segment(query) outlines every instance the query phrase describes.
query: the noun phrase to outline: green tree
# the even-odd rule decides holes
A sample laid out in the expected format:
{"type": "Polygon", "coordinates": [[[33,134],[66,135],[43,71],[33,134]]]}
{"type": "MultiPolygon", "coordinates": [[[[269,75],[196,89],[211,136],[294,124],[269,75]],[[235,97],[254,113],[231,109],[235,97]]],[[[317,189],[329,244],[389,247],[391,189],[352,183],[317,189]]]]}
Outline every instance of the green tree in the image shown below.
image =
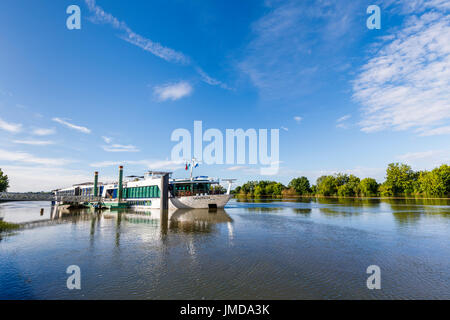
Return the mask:
{"type": "Polygon", "coordinates": [[[277,183],[273,185],[273,195],[279,196],[282,195],[283,190],[287,189],[286,188],[282,183],[277,183]]]}
{"type": "Polygon", "coordinates": [[[395,196],[398,195],[409,194],[413,193],[415,183],[417,179],[417,175],[411,168],[411,167],[405,164],[391,163],[388,167],[386,171],[386,180],[384,184],[386,190],[390,190],[390,193],[395,196]]]}
{"type": "Polygon", "coordinates": [[[253,196],[259,196],[264,195],[264,189],[259,185],[257,185],[254,190],[253,194],[255,195],[253,196]]]}
{"type": "Polygon", "coordinates": [[[3,172],[0,168],[0,192],[6,192],[9,186],[9,179],[7,175],[3,173],[3,172]]]}
{"type": "Polygon", "coordinates": [[[360,194],[363,196],[372,197],[377,195],[379,186],[376,180],[372,178],[364,178],[366,179],[362,179],[360,183],[360,194]]]}
{"type": "Polygon", "coordinates": [[[292,179],[289,184],[288,187],[294,189],[296,193],[300,195],[304,195],[309,193],[311,192],[310,183],[308,179],[306,177],[302,176],[303,177],[292,179]]]}
{"type": "Polygon", "coordinates": [[[317,188],[317,193],[320,195],[329,196],[338,194],[337,193],[337,191],[338,185],[336,177],[332,176],[333,175],[329,175],[327,176],[322,176],[318,178],[316,182],[317,188]]]}
{"type": "Polygon", "coordinates": [[[381,196],[386,197],[394,196],[394,193],[392,189],[392,186],[387,184],[386,181],[379,186],[379,192],[381,196]]]}
{"type": "Polygon", "coordinates": [[[335,176],[336,178],[336,182],[338,187],[344,185],[349,182],[349,176],[346,174],[339,173],[335,176]]]}
{"type": "Polygon", "coordinates": [[[437,197],[450,195],[450,166],[444,164],[438,168],[433,169],[431,172],[427,171],[423,171],[419,173],[417,185],[417,191],[421,194],[428,196],[435,196],[437,197]]]}
{"type": "Polygon", "coordinates": [[[360,191],[360,179],[357,177],[353,175],[348,176],[346,175],[339,175],[338,173],[337,180],[338,181],[344,182],[344,184],[338,186],[338,195],[340,196],[353,197],[359,195],[360,191]]]}

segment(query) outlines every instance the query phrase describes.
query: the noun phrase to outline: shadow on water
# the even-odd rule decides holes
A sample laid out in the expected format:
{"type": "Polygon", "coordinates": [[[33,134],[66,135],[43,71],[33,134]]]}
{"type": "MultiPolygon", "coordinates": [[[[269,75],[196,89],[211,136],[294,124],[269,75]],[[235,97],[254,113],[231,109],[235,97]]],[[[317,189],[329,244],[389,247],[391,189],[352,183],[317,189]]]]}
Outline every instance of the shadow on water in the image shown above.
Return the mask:
{"type": "Polygon", "coordinates": [[[431,218],[450,218],[450,212],[448,206],[450,205],[450,201],[446,199],[385,199],[382,201],[389,205],[396,222],[400,224],[406,224],[410,225],[417,224],[423,216],[431,218]]]}
{"type": "Polygon", "coordinates": [[[293,208],[293,212],[297,214],[299,214],[308,215],[312,213],[312,209],[310,208],[293,208]]]}

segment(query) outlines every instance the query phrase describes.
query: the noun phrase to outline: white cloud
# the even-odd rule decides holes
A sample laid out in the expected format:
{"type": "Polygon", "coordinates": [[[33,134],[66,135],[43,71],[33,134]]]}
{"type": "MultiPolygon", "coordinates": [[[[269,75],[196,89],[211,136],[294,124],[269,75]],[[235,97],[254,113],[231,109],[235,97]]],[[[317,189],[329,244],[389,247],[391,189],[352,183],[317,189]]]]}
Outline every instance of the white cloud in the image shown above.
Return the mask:
{"type": "Polygon", "coordinates": [[[450,162],[450,150],[432,150],[415,152],[411,152],[397,156],[396,159],[401,162],[404,162],[412,166],[417,170],[420,169],[432,169],[442,164],[450,162]]]}
{"type": "Polygon", "coordinates": [[[123,31],[124,33],[120,38],[154,55],[167,61],[185,64],[189,63],[190,59],[185,55],[170,48],[165,47],[160,44],[142,36],[132,31],[125,22],[119,20],[110,14],[104,11],[101,7],[97,5],[95,0],[85,0],[89,10],[95,16],[90,21],[97,23],[109,24],[114,28],[123,31]]]}
{"type": "Polygon", "coordinates": [[[352,116],[350,114],[346,114],[348,115],[345,115],[337,119],[336,122],[337,123],[336,126],[338,128],[346,129],[348,127],[346,123],[344,122],[347,120],[352,116]]]}
{"type": "Polygon", "coordinates": [[[181,169],[184,163],[183,161],[161,160],[124,160],[122,161],[103,161],[89,164],[92,167],[101,168],[122,165],[134,165],[143,166],[151,170],[159,170],[163,169],[168,170],[174,170],[181,169]]]}
{"type": "MultiPolygon", "coordinates": [[[[77,170],[67,169],[59,167],[42,167],[10,165],[2,166],[3,171],[8,175],[10,182],[10,187],[7,191],[14,192],[29,192],[50,191],[56,189],[70,186],[77,183],[81,183],[93,181],[93,174],[92,174],[77,170]]],[[[113,181],[117,179],[112,178],[102,177],[102,179],[110,179],[107,181],[113,181]]]]}
{"type": "Polygon", "coordinates": [[[53,118],[52,120],[61,124],[71,129],[79,131],[87,134],[91,133],[91,130],[85,127],[76,125],[68,122],[67,121],[60,118],[53,118]]]}
{"type": "Polygon", "coordinates": [[[282,129],[285,131],[289,131],[289,129],[287,127],[281,126],[281,130],[282,129]]]}
{"type": "Polygon", "coordinates": [[[100,162],[91,163],[90,166],[92,167],[101,168],[115,166],[123,165],[123,164],[128,161],[102,161],[100,162]]]}
{"type": "Polygon", "coordinates": [[[439,135],[450,134],[450,126],[442,126],[444,127],[439,127],[432,129],[427,129],[417,130],[419,131],[421,136],[430,136],[439,135]]]}
{"type": "Polygon", "coordinates": [[[51,141],[39,140],[13,140],[13,143],[20,144],[31,145],[40,146],[51,145],[55,143],[56,142],[51,141]]]}
{"type": "Polygon", "coordinates": [[[196,69],[197,72],[200,76],[203,82],[213,86],[219,86],[224,89],[231,90],[226,84],[218,80],[211,77],[205,72],[200,68],[198,66],[196,69]]]}
{"type": "Polygon", "coordinates": [[[41,128],[37,128],[32,131],[32,134],[36,135],[41,136],[51,135],[56,133],[55,129],[41,128]]]}
{"type": "Polygon", "coordinates": [[[110,145],[102,146],[103,150],[109,152],[139,152],[140,150],[135,147],[137,146],[131,145],[127,145],[114,144],[110,145]]]}
{"type": "Polygon", "coordinates": [[[272,99],[295,100],[299,97],[316,91],[326,84],[323,75],[343,66],[346,62],[341,52],[342,47],[354,40],[363,29],[359,25],[355,27],[356,23],[360,23],[361,4],[357,1],[336,1],[289,0],[273,2],[265,15],[252,24],[252,39],[244,49],[244,56],[237,66],[249,79],[252,84],[258,89],[261,96],[266,99],[272,99]],[[353,37],[348,36],[350,30],[353,37]]]}
{"type": "Polygon", "coordinates": [[[335,121],[339,123],[344,121],[350,118],[352,116],[348,114],[346,115],[345,115],[337,119],[337,120],[335,121]]]}
{"type": "MultiPolygon", "coordinates": [[[[119,20],[112,15],[104,11],[101,7],[97,5],[95,0],[85,0],[89,10],[94,15],[89,20],[94,23],[108,24],[114,28],[123,32],[124,33],[118,36],[123,40],[144,50],[166,61],[176,63],[187,65],[191,65],[193,64],[190,58],[184,54],[173,49],[166,47],[143,36],[134,32],[125,22],[119,20]]],[[[211,77],[199,67],[196,67],[196,71],[200,76],[202,81],[213,86],[219,86],[224,89],[231,89],[224,83],[211,77]]]]}
{"type": "Polygon", "coordinates": [[[300,123],[303,119],[302,117],[298,116],[294,116],[294,118],[293,118],[296,122],[300,123]]]}
{"type": "Polygon", "coordinates": [[[21,131],[22,129],[22,124],[9,123],[5,121],[0,118],[0,129],[13,133],[17,133],[21,131]]]}
{"type": "Polygon", "coordinates": [[[193,89],[189,83],[183,81],[173,84],[167,84],[162,86],[158,86],[154,88],[154,93],[158,98],[159,101],[163,101],[170,100],[174,101],[190,95],[193,89]]]}
{"type": "Polygon", "coordinates": [[[68,164],[75,161],[71,160],[60,158],[45,158],[37,157],[31,154],[25,152],[17,151],[11,151],[0,149],[0,161],[19,162],[28,163],[47,166],[60,166],[68,164]]]}
{"type": "Polygon", "coordinates": [[[112,142],[112,138],[106,136],[102,136],[102,138],[105,142],[106,143],[108,144],[112,142]]]}
{"type": "Polygon", "coordinates": [[[234,167],[230,167],[225,170],[232,171],[238,171],[243,170],[248,168],[244,166],[232,166],[234,167]]]}
{"type": "MultiPolygon", "coordinates": [[[[363,106],[363,118],[360,123],[362,131],[371,132],[389,129],[398,130],[414,129],[424,135],[443,134],[448,132],[447,126],[450,119],[450,40],[450,16],[436,11],[431,11],[420,15],[408,17],[401,29],[393,33],[393,40],[385,40],[381,42],[382,47],[363,67],[353,84],[354,99],[363,106]]],[[[439,1],[435,1],[435,9],[439,9],[439,1]]]]}
{"type": "Polygon", "coordinates": [[[396,6],[395,8],[397,12],[399,8],[401,14],[419,13],[431,9],[436,9],[444,11],[446,10],[450,10],[450,2],[447,0],[390,0],[392,4],[396,6]]]}

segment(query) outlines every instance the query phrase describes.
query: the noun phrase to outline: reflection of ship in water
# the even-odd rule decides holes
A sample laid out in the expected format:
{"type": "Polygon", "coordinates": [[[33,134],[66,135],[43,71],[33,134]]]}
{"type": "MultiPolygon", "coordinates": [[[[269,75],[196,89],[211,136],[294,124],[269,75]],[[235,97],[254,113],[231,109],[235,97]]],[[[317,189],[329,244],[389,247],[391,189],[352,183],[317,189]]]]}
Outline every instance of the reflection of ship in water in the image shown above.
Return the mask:
{"type": "MultiPolygon", "coordinates": [[[[214,225],[222,223],[230,223],[234,220],[226,213],[224,209],[211,210],[205,209],[181,209],[165,211],[157,210],[133,211],[120,214],[125,221],[136,224],[149,224],[161,227],[161,231],[165,233],[167,230],[187,232],[211,232],[214,225]]],[[[117,217],[119,213],[103,213],[104,217],[107,218],[117,217]]]]}
{"type": "Polygon", "coordinates": [[[80,209],[69,209],[58,206],[53,206],[51,210],[49,218],[21,223],[21,227],[27,229],[43,227],[64,224],[80,224],[81,228],[85,228],[89,229],[91,242],[93,245],[97,234],[101,234],[112,227],[115,237],[116,247],[120,246],[120,240],[123,234],[127,233],[133,237],[139,238],[146,242],[151,241],[161,241],[165,244],[169,234],[184,234],[189,237],[190,247],[192,249],[194,245],[192,236],[196,234],[203,234],[214,233],[218,231],[217,224],[226,224],[230,240],[233,236],[233,220],[224,209],[180,209],[170,210],[150,209],[139,211],[129,209],[125,210],[103,212],[88,208],[80,209]]]}

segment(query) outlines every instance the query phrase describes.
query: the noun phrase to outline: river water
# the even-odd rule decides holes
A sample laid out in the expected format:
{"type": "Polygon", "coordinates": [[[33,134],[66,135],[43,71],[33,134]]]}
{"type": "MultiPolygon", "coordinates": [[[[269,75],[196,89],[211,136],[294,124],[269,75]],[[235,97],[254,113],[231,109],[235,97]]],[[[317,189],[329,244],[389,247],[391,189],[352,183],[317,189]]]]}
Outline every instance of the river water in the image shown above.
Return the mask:
{"type": "Polygon", "coordinates": [[[213,211],[203,210],[179,211],[162,214],[158,210],[145,212],[128,212],[54,211],[47,202],[12,202],[0,204],[0,217],[9,222],[30,222],[21,230],[12,234],[2,235],[0,239],[0,299],[450,299],[450,200],[302,199],[290,201],[271,200],[257,201],[231,201],[224,210],[213,211]],[[381,290],[368,290],[366,282],[369,275],[366,271],[369,265],[378,265],[381,271],[381,290]],[[70,275],[65,272],[69,265],[78,265],[81,271],[81,290],[68,290],[66,283],[70,275]],[[44,216],[40,215],[40,208],[44,208],[44,216]]]}

